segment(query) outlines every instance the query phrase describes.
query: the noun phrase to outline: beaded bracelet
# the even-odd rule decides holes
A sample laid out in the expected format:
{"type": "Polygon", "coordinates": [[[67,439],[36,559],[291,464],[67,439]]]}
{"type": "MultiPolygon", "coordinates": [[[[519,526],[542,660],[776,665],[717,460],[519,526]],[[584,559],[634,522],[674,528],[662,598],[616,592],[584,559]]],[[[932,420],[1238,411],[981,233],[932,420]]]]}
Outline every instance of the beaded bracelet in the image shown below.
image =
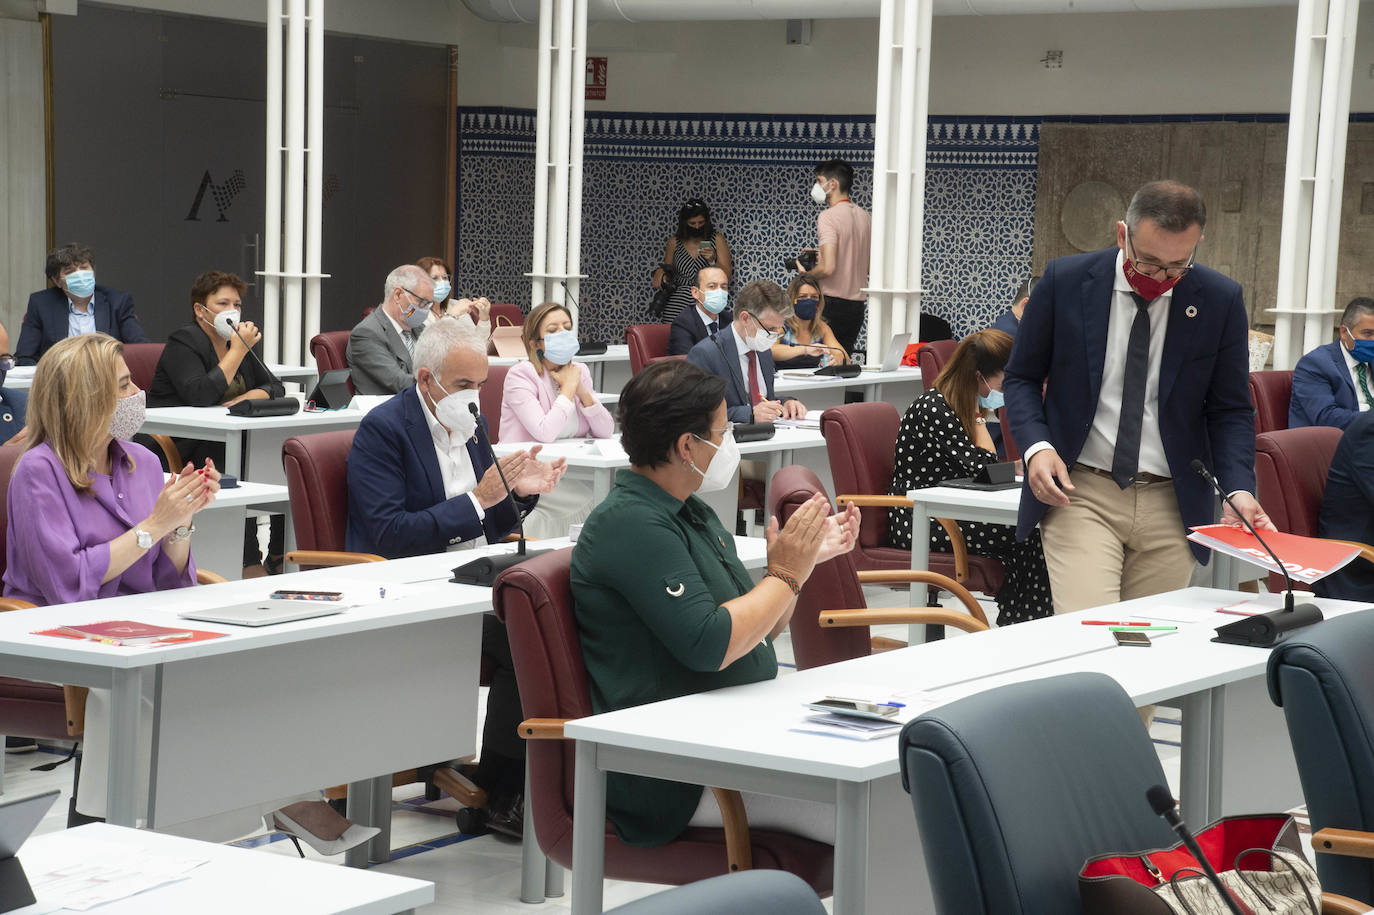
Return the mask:
{"type": "Polygon", "coordinates": [[[781,572],[770,570],[765,573],[764,577],[774,577],[781,581],[788,586],[794,595],[799,595],[802,586],[793,578],[781,572]]]}

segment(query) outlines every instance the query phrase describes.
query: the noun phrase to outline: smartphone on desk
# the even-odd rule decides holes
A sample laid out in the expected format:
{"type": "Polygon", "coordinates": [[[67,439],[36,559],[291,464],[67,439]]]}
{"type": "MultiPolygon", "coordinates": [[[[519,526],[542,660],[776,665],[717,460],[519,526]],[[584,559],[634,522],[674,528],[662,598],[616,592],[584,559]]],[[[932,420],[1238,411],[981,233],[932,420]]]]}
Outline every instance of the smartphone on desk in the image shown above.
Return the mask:
{"type": "Polygon", "coordinates": [[[1118,631],[1113,633],[1118,646],[1150,647],[1152,643],[1150,637],[1144,633],[1138,632],[1128,632],[1118,631]]]}
{"type": "Polygon", "coordinates": [[[880,704],[856,700],[841,699],[828,697],[805,704],[810,708],[819,711],[883,720],[895,718],[901,709],[894,705],[880,704]]]}
{"type": "Polygon", "coordinates": [[[270,599],[277,600],[331,601],[341,601],[344,593],[335,591],[313,591],[277,590],[270,594],[270,599]]]}

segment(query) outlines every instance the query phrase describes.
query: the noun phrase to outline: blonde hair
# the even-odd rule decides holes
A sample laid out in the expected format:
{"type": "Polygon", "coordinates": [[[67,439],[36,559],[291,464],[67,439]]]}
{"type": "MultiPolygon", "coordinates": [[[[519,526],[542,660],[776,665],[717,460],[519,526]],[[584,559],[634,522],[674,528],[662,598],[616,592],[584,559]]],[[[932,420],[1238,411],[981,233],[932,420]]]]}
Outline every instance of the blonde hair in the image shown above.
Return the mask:
{"type": "Polygon", "coordinates": [[[786,319],[785,323],[795,337],[802,326],[806,327],[814,343],[823,335],[823,327],[827,325],[823,317],[825,298],[818,281],[806,272],[793,278],[787,289],[787,301],[794,306],[803,286],[809,286],[815,289],[818,302],[817,310],[810,322],[804,322],[796,313],[786,319]]]}
{"type": "Polygon", "coordinates": [[[985,380],[1005,370],[1014,342],[1011,336],[1002,331],[988,328],[971,334],[961,340],[934,381],[933,387],[942,394],[960,421],[970,440],[975,440],[976,418],[979,414],[978,379],[980,375],[985,380]]]}
{"type": "Polygon", "coordinates": [[[109,428],[118,400],[118,362],[123,352],[123,344],[105,333],[94,333],[67,338],[52,346],[38,362],[29,395],[26,417],[28,449],[47,443],[62,464],[69,480],[78,492],[88,492],[92,485],[90,474],[95,457],[110,437],[109,428]]]}
{"type": "Polygon", "coordinates": [[[542,335],[539,329],[549,314],[555,310],[561,310],[565,312],[571,322],[571,313],[565,305],[555,302],[546,302],[534,308],[523,324],[521,337],[529,359],[534,366],[537,374],[543,375],[545,371],[543,361],[538,354],[538,350],[542,342],[542,335]]]}

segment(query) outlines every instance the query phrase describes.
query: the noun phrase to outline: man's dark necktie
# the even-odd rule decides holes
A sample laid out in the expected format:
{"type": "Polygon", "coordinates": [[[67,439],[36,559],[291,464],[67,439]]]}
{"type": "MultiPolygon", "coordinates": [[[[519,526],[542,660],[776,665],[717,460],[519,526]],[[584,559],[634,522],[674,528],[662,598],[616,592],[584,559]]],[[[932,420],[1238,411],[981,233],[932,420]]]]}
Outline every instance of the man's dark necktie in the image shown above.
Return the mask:
{"type": "Polygon", "coordinates": [[[1138,468],[1148,370],[1151,326],[1148,312],[1149,302],[1133,292],[1131,296],[1138,308],[1130,330],[1123,380],[1120,415],[1111,474],[1114,481],[1122,490],[1133,484],[1138,468]]]}

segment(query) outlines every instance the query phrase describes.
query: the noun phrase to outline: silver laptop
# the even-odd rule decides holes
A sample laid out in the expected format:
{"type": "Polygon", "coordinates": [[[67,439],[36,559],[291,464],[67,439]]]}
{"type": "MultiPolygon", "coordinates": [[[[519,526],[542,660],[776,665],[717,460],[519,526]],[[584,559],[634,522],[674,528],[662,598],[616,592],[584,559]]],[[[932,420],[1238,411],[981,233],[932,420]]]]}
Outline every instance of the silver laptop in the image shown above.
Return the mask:
{"type": "Polygon", "coordinates": [[[61,792],[55,789],[41,794],[0,802],[0,859],[10,858],[14,856],[40,822],[61,792]]]}
{"type": "Polygon", "coordinates": [[[257,601],[180,613],[179,618],[232,625],[258,627],[303,620],[341,613],[344,608],[339,602],[308,601],[282,599],[276,600],[267,599],[257,601]]]}
{"type": "Polygon", "coordinates": [[[889,372],[894,371],[899,367],[911,337],[911,333],[901,333],[893,336],[884,360],[879,367],[863,366],[864,371],[874,371],[889,372]]]}

